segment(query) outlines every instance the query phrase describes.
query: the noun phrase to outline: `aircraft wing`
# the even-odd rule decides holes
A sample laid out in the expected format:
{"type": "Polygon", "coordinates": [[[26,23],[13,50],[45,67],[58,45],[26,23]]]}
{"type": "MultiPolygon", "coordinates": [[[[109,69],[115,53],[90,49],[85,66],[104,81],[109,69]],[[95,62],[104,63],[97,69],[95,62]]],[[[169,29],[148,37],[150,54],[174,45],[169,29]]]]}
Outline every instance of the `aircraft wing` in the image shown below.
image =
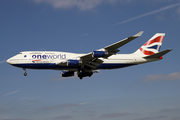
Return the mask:
{"type": "Polygon", "coordinates": [[[140,31],[140,32],[134,35],[123,40],[119,41],[115,43],[105,47],[104,49],[109,51],[113,51],[118,49],[120,47],[135,39],[136,38],[141,36],[143,32],[144,31],[140,31]]]}
{"type": "Polygon", "coordinates": [[[91,68],[95,68],[101,64],[102,62],[103,64],[103,59],[115,54],[120,51],[118,49],[118,48],[124,45],[138,37],[140,37],[142,35],[143,31],[140,31],[140,32],[132,36],[122,40],[110,45],[98,50],[92,52],[82,56],[80,58],[82,62],[82,63],[81,67],[84,68],[84,66],[87,66],[91,68]],[[99,54],[99,57],[95,57],[95,55],[98,56],[99,54]],[[104,56],[102,56],[100,55],[104,54],[104,56]]]}

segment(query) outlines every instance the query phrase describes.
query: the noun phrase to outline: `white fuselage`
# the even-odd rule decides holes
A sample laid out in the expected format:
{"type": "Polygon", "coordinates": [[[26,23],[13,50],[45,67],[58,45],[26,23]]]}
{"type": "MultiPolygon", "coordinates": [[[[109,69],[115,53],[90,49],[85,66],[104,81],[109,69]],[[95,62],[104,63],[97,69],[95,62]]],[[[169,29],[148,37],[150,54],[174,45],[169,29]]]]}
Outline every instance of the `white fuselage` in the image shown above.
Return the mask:
{"type": "MultiPolygon", "coordinates": [[[[26,69],[46,69],[65,70],[76,70],[80,69],[80,66],[68,67],[70,66],[63,66],[57,65],[58,63],[69,60],[70,59],[77,59],[81,56],[86,54],[78,54],[66,52],[47,51],[25,51],[27,52],[22,52],[14,56],[7,60],[8,63],[14,66],[19,67],[26,69]]],[[[95,69],[114,69],[119,68],[126,67],[143,63],[154,61],[160,59],[146,59],[133,53],[134,54],[118,54],[110,56],[108,59],[102,58],[102,59],[104,62],[95,69]]]]}

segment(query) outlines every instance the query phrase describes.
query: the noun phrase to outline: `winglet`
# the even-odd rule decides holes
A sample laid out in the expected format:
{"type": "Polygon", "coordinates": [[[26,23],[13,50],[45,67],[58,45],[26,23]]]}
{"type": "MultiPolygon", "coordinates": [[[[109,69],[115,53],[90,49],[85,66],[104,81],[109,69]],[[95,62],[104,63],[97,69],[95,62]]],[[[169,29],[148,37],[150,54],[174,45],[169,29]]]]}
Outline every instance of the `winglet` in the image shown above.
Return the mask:
{"type": "Polygon", "coordinates": [[[140,37],[143,33],[145,31],[140,31],[140,32],[134,35],[133,37],[140,37]]]}

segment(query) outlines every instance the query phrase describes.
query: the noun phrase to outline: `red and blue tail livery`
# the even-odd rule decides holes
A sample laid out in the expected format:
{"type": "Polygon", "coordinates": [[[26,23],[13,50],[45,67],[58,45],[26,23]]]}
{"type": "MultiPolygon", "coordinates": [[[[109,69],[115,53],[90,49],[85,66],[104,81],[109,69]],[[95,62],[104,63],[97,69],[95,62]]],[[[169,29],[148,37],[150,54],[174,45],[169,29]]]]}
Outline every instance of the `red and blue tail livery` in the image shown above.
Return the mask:
{"type": "Polygon", "coordinates": [[[23,68],[24,72],[24,76],[27,76],[26,69],[44,69],[61,70],[61,76],[64,77],[69,77],[74,76],[75,71],[80,79],[84,77],[89,77],[93,75],[93,73],[97,73],[97,70],[104,69],[113,69],[126,67],[140,64],[154,61],[161,60],[163,55],[164,55],[172,50],[173,49],[168,49],[160,52],[160,48],[161,48],[165,33],[157,33],[135,52],[130,54],[117,54],[120,50],[117,49],[138,37],[142,35],[143,31],[140,31],[140,32],[134,35],[129,37],[110,45],[100,49],[91,52],[86,54],[71,53],[67,52],[49,51],[27,51],[21,52],[18,54],[8,59],[7,62],[11,65],[21,68],[23,68]]]}
{"type": "Polygon", "coordinates": [[[158,33],[156,34],[149,40],[140,48],[139,48],[142,53],[146,55],[152,55],[159,52],[161,46],[165,35],[164,33],[158,33]]]}

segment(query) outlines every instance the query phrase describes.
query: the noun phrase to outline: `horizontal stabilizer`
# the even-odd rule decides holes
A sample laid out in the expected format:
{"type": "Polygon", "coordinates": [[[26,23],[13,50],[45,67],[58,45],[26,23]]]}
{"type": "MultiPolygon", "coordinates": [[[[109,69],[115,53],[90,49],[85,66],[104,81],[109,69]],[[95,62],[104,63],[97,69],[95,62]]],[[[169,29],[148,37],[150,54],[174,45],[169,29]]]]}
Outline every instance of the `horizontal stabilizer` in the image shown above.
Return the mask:
{"type": "Polygon", "coordinates": [[[164,50],[166,51],[159,52],[155,54],[144,57],[145,58],[158,58],[166,54],[172,50],[173,49],[167,49],[169,50],[164,50]]]}

